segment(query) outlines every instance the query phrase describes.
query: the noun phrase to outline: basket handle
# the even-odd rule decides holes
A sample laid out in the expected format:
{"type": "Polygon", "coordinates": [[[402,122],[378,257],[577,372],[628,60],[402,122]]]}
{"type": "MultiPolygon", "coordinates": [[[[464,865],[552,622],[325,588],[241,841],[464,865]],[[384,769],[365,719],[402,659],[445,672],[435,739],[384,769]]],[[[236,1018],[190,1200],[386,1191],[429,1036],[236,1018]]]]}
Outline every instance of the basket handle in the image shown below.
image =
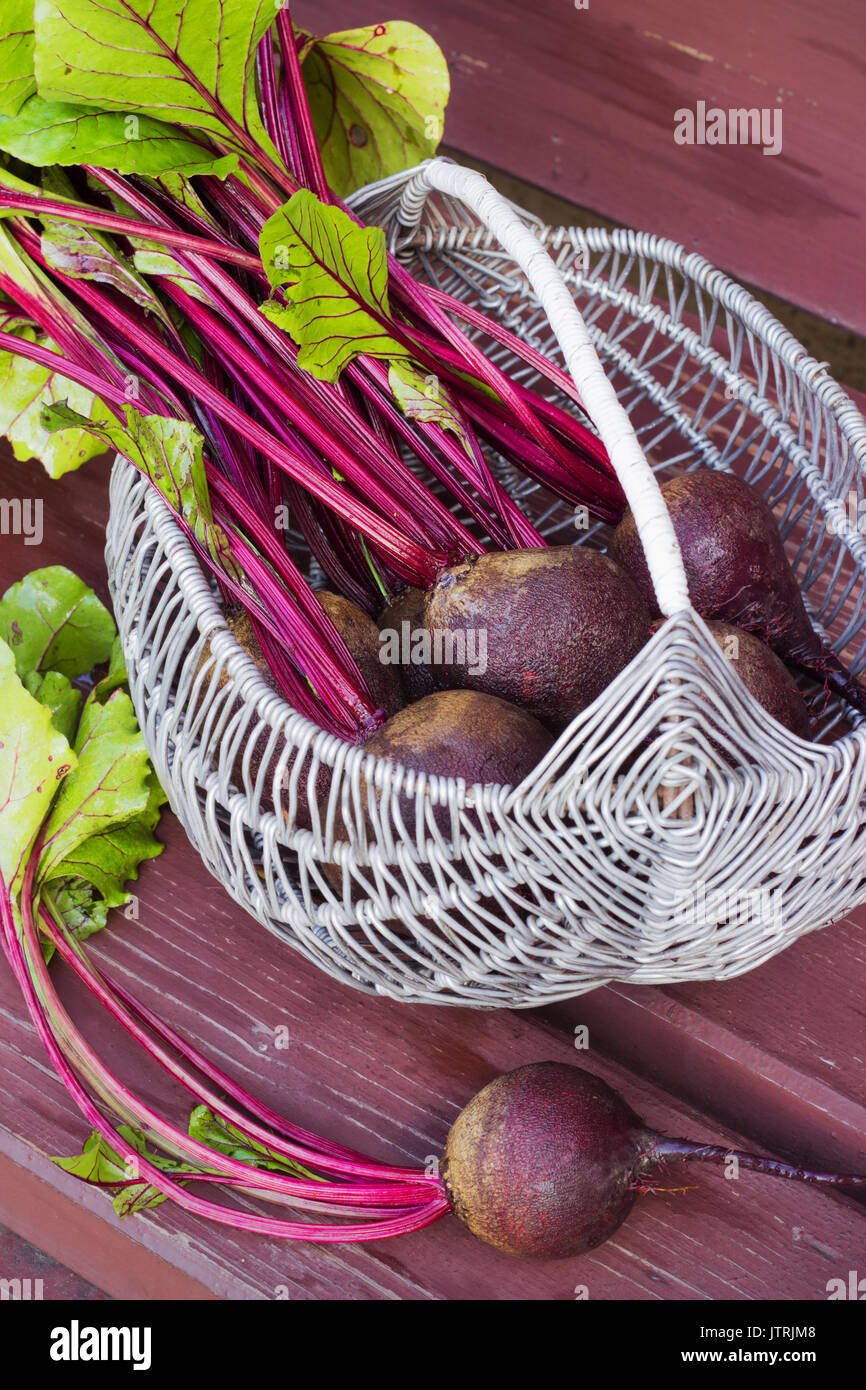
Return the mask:
{"type": "Polygon", "coordinates": [[[509,253],[526,276],[547,316],[584,405],[600,436],[628,501],[642,542],[659,609],[665,617],[691,608],[680,549],[658,482],[644,454],[628,416],[607,377],[581,315],[555,263],[512,206],[481,174],[441,158],[424,163],[405,187],[396,217],[402,226],[416,228],[428,194],[434,189],[465,204],[509,253]]]}

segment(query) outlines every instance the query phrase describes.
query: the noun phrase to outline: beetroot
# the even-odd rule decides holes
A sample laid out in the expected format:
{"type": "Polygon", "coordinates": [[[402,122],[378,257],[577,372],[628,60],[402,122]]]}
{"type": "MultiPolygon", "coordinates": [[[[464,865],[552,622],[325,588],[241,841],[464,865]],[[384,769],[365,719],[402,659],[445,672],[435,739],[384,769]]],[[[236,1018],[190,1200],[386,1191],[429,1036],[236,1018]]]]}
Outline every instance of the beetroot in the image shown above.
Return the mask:
{"type": "Polygon", "coordinates": [[[355,603],[341,594],[326,590],[316,591],[316,597],[336,628],[357,664],[376,707],[381,709],[386,719],[402,707],[404,700],[398,671],[395,667],[384,664],[380,659],[379,630],[377,624],[355,603]]]}
{"type": "Polygon", "coordinates": [[[442,571],[427,595],[424,620],[435,650],[434,677],[440,685],[480,690],[524,708],[557,733],[600,694],[648,640],[650,623],[647,607],[630,576],[609,557],[588,548],[562,546],[484,554],[442,571]]]}
{"type": "Polygon", "coordinates": [[[598,1078],[575,1067],[549,1062],[521,1067],[493,1081],[474,1097],[459,1115],[448,1136],[441,1172],[455,1212],[476,1236],[509,1254],[527,1256],[561,1257],[585,1252],[609,1238],[626,1218],[635,1200],[634,1173],[638,1154],[651,1145],[650,1131],[614,1090],[598,1078]]]}
{"type": "MultiPolygon", "coordinates": [[[[472,691],[439,691],[401,710],[371,737],[365,746],[367,752],[426,774],[462,778],[469,785],[476,783],[517,785],[552,747],[552,737],[532,715],[500,699],[472,691]]],[[[450,834],[450,813],[444,805],[434,808],[434,818],[443,834],[450,834]]],[[[414,820],[415,796],[401,796],[402,813],[408,827],[414,820]]]]}
{"type": "Polygon", "coordinates": [[[774,719],[802,739],[809,740],[812,732],[811,720],[807,706],[790,672],[772,650],[756,636],[728,623],[707,619],[707,625],[715,641],[749,691],[774,719]]]}
{"type": "MultiPolygon", "coordinates": [[[[365,752],[429,775],[462,778],[469,787],[475,783],[515,785],[522,781],[551,748],[553,740],[549,732],[527,712],[494,697],[471,691],[454,690],[434,693],[402,709],[367,741],[365,752]]],[[[402,819],[409,835],[416,835],[416,795],[402,794],[399,804],[402,819]]],[[[449,840],[453,828],[450,808],[440,804],[432,808],[432,817],[440,834],[449,840]]],[[[337,892],[343,889],[343,872],[336,863],[324,860],[321,869],[337,892]]],[[[368,785],[362,775],[362,795],[368,832],[373,834],[373,824],[367,807],[368,785]]],[[[430,883],[431,894],[437,896],[440,888],[430,869],[422,870],[430,883]]],[[[338,839],[350,839],[343,817],[338,816],[338,839]]],[[[400,923],[392,922],[388,926],[399,935],[412,935],[400,923]]],[[[350,890],[354,900],[363,896],[356,884],[350,890]]],[[[436,926],[426,915],[421,920],[429,930],[436,926]]],[[[482,905],[495,912],[496,904],[485,898],[482,905]]]]}
{"type": "Polygon", "coordinates": [[[408,704],[434,692],[436,687],[430,668],[424,660],[411,660],[413,635],[423,628],[425,592],[419,588],[409,587],[391,600],[379,616],[378,623],[380,634],[393,633],[399,637],[401,649],[406,648],[410,659],[400,663],[399,676],[408,704]]]}
{"type": "Polygon", "coordinates": [[[582,1254],[607,1240],[624,1222],[639,1192],[652,1190],[653,1181],[670,1161],[698,1161],[725,1164],[735,1159],[739,1167],[775,1176],[837,1187],[866,1187],[866,1177],[812,1171],[768,1158],[683,1139],[666,1138],[648,1127],[613,1088],[589,1071],[563,1063],[543,1062],[523,1066],[492,1081],[467,1104],[450,1130],[439,1170],[454,1211],[477,1237],[512,1255],[557,1258],[582,1254]]]}
{"type": "MultiPolygon", "coordinates": [[[[750,484],[730,473],[711,469],[697,469],[664,482],[662,491],[682,553],[692,605],[704,617],[724,620],[758,636],[785,660],[809,672],[843,696],[858,709],[866,713],[866,690],[844,668],[812,627],[772,512],[763,497],[750,484]]],[[[610,551],[631,574],[654,614],[658,611],[642,545],[632,514],[628,511],[613,534],[610,551]]]]}

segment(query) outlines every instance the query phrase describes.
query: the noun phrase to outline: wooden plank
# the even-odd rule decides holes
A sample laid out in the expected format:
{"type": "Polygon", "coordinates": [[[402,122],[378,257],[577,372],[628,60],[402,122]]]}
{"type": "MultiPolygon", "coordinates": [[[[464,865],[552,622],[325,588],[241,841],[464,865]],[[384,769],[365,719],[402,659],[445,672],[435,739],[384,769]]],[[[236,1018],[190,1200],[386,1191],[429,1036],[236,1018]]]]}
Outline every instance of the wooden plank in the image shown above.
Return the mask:
{"type": "MultiPolygon", "coordinates": [[[[29,1243],[26,1239],[7,1228],[0,1227],[0,1266],[4,1278],[11,1281],[20,1280],[22,1294],[33,1299],[41,1298],[47,1301],[106,1301],[110,1296],[29,1243]]],[[[0,1194],[4,1193],[4,1184],[0,1182],[0,1194]]]]}
{"type": "Polygon", "coordinates": [[[863,1084],[866,1031],[862,1004],[866,971],[863,937],[866,909],[860,908],[847,919],[803,939],[755,971],[730,981],[688,983],[661,988],[616,984],[542,1012],[562,1027],[587,1027],[593,1044],[678,1096],[729,1122],[786,1157],[846,1171],[866,1171],[866,1091],[863,1084]]]}
{"type": "MultiPolygon", "coordinates": [[[[139,1244],[132,1259],[126,1233],[106,1221],[104,1194],[88,1188],[51,1165],[25,1141],[4,1133],[0,1163],[0,1218],[25,1239],[39,1246],[82,1280],[110,1283],[113,1298],[186,1300],[215,1299],[215,1292],[184,1269],[183,1251],[176,1247],[171,1260],[139,1244]]],[[[56,1267],[44,1276],[44,1297],[48,1300],[109,1296],[100,1292],[88,1293],[71,1287],[56,1267]]],[[[4,1249],[2,1254],[4,1277],[15,1277],[16,1268],[4,1249]]],[[[24,1277],[39,1277],[33,1261],[24,1277]]]]}
{"type": "MultiPolygon", "coordinates": [[[[640,0],[582,8],[565,0],[536,0],[530,11],[516,0],[405,0],[399,16],[428,28],[446,52],[452,75],[452,96],[446,123],[447,144],[629,226],[672,237],[738,277],[862,333],[866,331],[863,256],[866,166],[861,156],[863,134],[862,7],[854,0],[831,0],[817,8],[807,0],[733,0],[722,7],[707,0],[658,0],[649,8],[640,0]],[[708,107],[782,110],[782,153],[766,157],[757,146],[677,145],[674,140],[675,113],[702,100],[708,107]]],[[[358,24],[355,0],[300,0],[292,9],[297,21],[321,33],[358,24]]]]}

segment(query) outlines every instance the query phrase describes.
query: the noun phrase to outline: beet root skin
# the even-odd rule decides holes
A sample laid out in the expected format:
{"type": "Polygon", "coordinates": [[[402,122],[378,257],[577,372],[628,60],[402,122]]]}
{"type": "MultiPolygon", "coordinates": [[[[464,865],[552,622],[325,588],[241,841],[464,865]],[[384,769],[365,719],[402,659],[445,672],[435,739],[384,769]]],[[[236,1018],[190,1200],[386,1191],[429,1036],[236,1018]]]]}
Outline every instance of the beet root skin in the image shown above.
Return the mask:
{"type": "Polygon", "coordinates": [[[582,1254],[607,1240],[626,1218],[636,1198],[635,1177],[643,1155],[652,1148],[656,1137],[613,1088],[592,1074],[564,1063],[544,1062],[523,1066],[491,1082],[469,1102],[450,1129],[440,1171],[454,1211],[474,1235],[508,1254],[525,1257],[564,1258],[582,1254]]]}
{"type": "MultiPolygon", "coordinates": [[[[468,786],[475,783],[517,785],[553,746],[552,736],[531,714],[495,697],[473,691],[438,691],[402,709],[370,738],[365,746],[367,752],[429,775],[463,778],[468,786]]],[[[434,817],[443,834],[450,834],[450,813],[446,807],[435,807],[434,817]]],[[[401,797],[401,808],[408,828],[414,820],[414,797],[401,797]]]]}
{"type": "MultiPolygon", "coordinates": [[[[380,634],[386,631],[394,632],[401,636],[404,622],[409,623],[409,637],[424,626],[425,591],[414,587],[408,587],[390,601],[378,617],[378,625],[380,634]]],[[[422,662],[409,662],[399,667],[399,677],[407,702],[414,702],[435,691],[436,685],[429,667],[422,662]]]]}
{"type": "Polygon", "coordinates": [[[811,721],[808,709],[790,673],[778,656],[754,634],[746,632],[731,624],[711,619],[707,625],[718,645],[753,696],[777,722],[802,739],[811,739],[811,721]]]}
{"type": "MultiPolygon", "coordinates": [[[[706,620],[706,624],[717,645],[752,695],[777,722],[799,737],[807,741],[812,738],[811,720],[807,706],[791,674],[777,655],[756,636],[728,623],[716,620],[706,620]]],[[[653,627],[662,627],[661,621],[653,627]]]]}
{"type": "MultiPolygon", "coordinates": [[[[467,785],[482,784],[515,785],[522,781],[551,748],[554,740],[548,730],[528,713],[497,698],[472,691],[439,691],[403,708],[367,741],[365,752],[431,776],[462,778],[467,785]]],[[[400,815],[409,835],[415,836],[417,827],[415,795],[400,795],[400,815]]],[[[432,816],[437,829],[448,842],[452,834],[451,812],[446,805],[432,806],[432,816]]],[[[335,863],[323,860],[322,871],[337,892],[343,892],[343,872],[335,863]]],[[[376,833],[368,806],[369,789],[365,776],[361,776],[361,798],[368,835],[376,833]]],[[[350,839],[347,828],[338,812],[337,839],[350,839]]],[[[398,922],[390,924],[397,935],[411,936],[411,931],[398,922]]],[[[431,895],[438,896],[439,886],[428,868],[431,895]]],[[[436,924],[425,915],[421,920],[428,930],[436,931],[436,924]]],[[[363,896],[354,883],[350,892],[354,900],[363,896]]],[[[495,905],[485,898],[482,904],[495,910],[495,905]]]]}
{"type": "Polygon", "coordinates": [[[427,595],[424,625],[447,659],[432,669],[438,685],[479,690],[524,708],[557,733],[561,731],[604,690],[649,639],[650,615],[636,585],[620,565],[600,552],[583,547],[562,546],[483,554],[443,571],[427,595]],[[487,646],[483,666],[476,658],[482,637],[487,646]],[[445,641],[455,640],[450,653],[445,641]]]}
{"type": "MultiPolygon", "coordinates": [[[[797,639],[816,638],[807,617],[799,588],[789,565],[772,510],[758,491],[736,475],[720,470],[700,468],[665,481],[660,487],[681,549],[692,605],[704,617],[721,619],[758,635],[776,650],[797,639]]],[[[659,614],[640,537],[632,514],[628,511],[613,534],[609,552],[630,572],[653,614],[659,614]]]]}
{"type": "Polygon", "coordinates": [[[670,1163],[695,1162],[726,1165],[733,1159],[743,1168],[770,1176],[834,1188],[866,1190],[866,1175],[822,1171],[719,1144],[669,1137],[649,1128],[614,1089],[598,1076],[572,1064],[543,1062],[526,1065],[491,1081],[463,1108],[448,1135],[439,1173],[453,1209],[474,1235],[505,1253],[525,1257],[563,1258],[582,1254],[610,1238],[626,1218],[638,1194],[652,1191],[670,1163]]]}
{"type": "Polygon", "coordinates": [[[316,592],[316,598],[337,629],[359,669],[366,683],[375,707],[381,709],[386,720],[404,705],[403,691],[397,669],[380,661],[379,629],[375,621],[351,600],[338,593],[323,589],[316,592]]]}
{"type": "MultiPolygon", "coordinates": [[[[700,468],[665,481],[661,489],[681,550],[692,605],[703,617],[726,621],[759,637],[780,657],[813,673],[860,709],[866,711],[866,691],[845,669],[813,629],[771,508],[756,489],[735,475],[721,470],[700,468]]],[[[652,613],[659,614],[640,537],[632,514],[628,511],[614,532],[609,551],[631,575],[652,613]]]]}

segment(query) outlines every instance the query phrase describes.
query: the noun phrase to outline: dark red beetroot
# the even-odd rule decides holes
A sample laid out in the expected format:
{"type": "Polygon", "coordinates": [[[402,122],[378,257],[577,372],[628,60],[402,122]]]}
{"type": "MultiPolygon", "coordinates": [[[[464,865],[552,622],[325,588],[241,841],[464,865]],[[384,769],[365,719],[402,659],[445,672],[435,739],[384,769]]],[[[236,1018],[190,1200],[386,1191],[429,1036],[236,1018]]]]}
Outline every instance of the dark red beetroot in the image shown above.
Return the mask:
{"type": "MultiPolygon", "coordinates": [[[[772,510],[757,490],[735,475],[714,469],[699,469],[664,482],[661,489],[680,545],[693,606],[703,617],[725,620],[760,637],[782,658],[812,673],[850,701],[857,708],[866,713],[866,692],[818,637],[810,623],[797,581],[790,567],[772,510]]],[[[611,538],[611,554],[631,573],[652,613],[658,612],[643,549],[632,514],[628,511],[611,538]]]]}
{"type": "Polygon", "coordinates": [[[401,660],[398,669],[401,682],[408,704],[434,692],[436,687],[429,666],[422,660],[412,660],[413,648],[416,633],[423,633],[425,595],[423,590],[409,586],[401,593],[391,600],[379,616],[378,623],[380,634],[396,637],[401,653],[401,660]],[[402,659],[403,655],[408,655],[409,661],[402,659]]]}
{"type": "Polygon", "coordinates": [[[385,664],[380,659],[380,638],[378,625],[357,604],[340,594],[324,590],[317,592],[316,597],[335,626],[361,671],[375,706],[382,709],[386,720],[403,706],[404,698],[398,670],[394,666],[385,664]]]}
{"type": "MultiPolygon", "coordinates": [[[[474,691],[439,691],[399,711],[368,740],[364,751],[430,775],[460,777],[467,783],[515,785],[522,781],[553,745],[551,734],[530,714],[500,699],[474,691]]],[[[444,833],[448,832],[451,817],[446,807],[436,807],[433,816],[444,833]]],[[[408,825],[414,806],[414,797],[404,797],[402,810],[408,825]]]]}
{"type": "Polygon", "coordinates": [[[449,1133],[440,1170],[455,1212],[475,1235],[508,1254],[554,1258],[578,1254],[606,1241],[627,1217],[635,1199],[634,1176],[637,1155],[652,1144],[651,1132],[613,1089],[596,1077],[575,1067],[548,1062],[524,1066],[494,1080],[473,1098],[458,1117],[449,1133]]]}
{"type": "Polygon", "coordinates": [[[434,646],[434,677],[439,685],[480,690],[518,705],[558,732],[597,697],[648,641],[650,621],[647,607],[629,575],[609,557],[587,548],[563,546],[484,554],[443,571],[427,595],[424,620],[434,646]]]}
{"type": "MultiPolygon", "coordinates": [[[[494,697],[471,691],[454,690],[434,693],[399,711],[365,743],[365,752],[434,776],[462,778],[468,786],[479,784],[515,785],[522,781],[554,744],[551,734],[527,712],[494,697]]],[[[415,795],[400,797],[400,813],[410,835],[415,832],[415,795]]],[[[434,806],[432,816],[440,833],[447,838],[451,833],[451,813],[445,805],[434,806]]],[[[323,871],[337,891],[342,890],[342,870],[334,863],[323,863],[323,871]]],[[[367,803],[367,785],[362,777],[362,798],[367,803]]],[[[437,885],[429,872],[431,892],[437,894],[437,885]]],[[[337,838],[349,839],[345,824],[337,838]]],[[[425,917],[424,922],[431,930],[434,924],[425,917]]],[[[394,930],[403,931],[399,924],[392,923],[394,930]]]]}
{"type": "Polygon", "coordinates": [[[638,1193],[650,1190],[667,1162],[680,1160],[725,1164],[735,1159],[739,1167],[775,1176],[837,1187],[866,1187],[866,1177],[819,1172],[751,1154],[660,1135],[645,1124],[614,1089],[592,1073],[564,1063],[544,1062],[523,1066],[494,1080],[469,1102],[450,1129],[440,1170],[454,1210],[475,1235],[511,1255],[557,1258],[582,1254],[607,1240],[625,1220],[638,1193]]]}
{"type": "Polygon", "coordinates": [[[772,650],[756,636],[728,623],[707,619],[707,625],[721,651],[726,656],[749,691],[780,724],[806,741],[811,738],[811,721],[808,709],[790,672],[772,650]]]}

